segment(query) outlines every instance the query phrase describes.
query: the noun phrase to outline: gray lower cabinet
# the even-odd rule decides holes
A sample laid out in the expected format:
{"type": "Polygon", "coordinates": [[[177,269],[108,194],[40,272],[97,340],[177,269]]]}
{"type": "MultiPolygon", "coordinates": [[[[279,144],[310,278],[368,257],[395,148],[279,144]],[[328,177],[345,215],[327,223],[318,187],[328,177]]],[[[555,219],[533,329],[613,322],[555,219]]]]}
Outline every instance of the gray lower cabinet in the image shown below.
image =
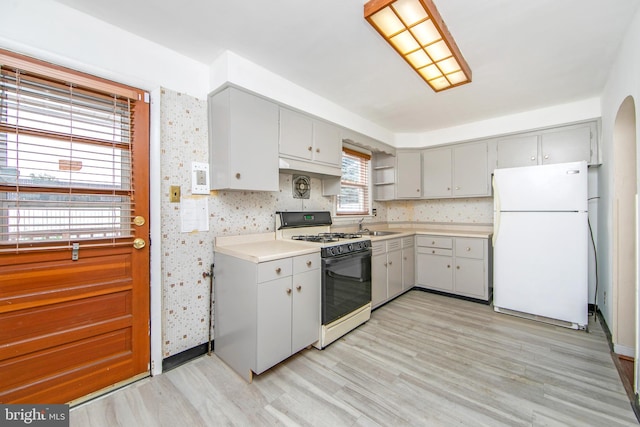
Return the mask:
{"type": "Polygon", "coordinates": [[[315,253],[256,264],[223,254],[216,254],[215,280],[215,353],[247,381],[251,381],[253,373],[259,374],[318,340],[320,331],[320,255],[315,253]]]}
{"type": "Polygon", "coordinates": [[[415,236],[403,237],[401,241],[402,267],[402,290],[406,291],[412,288],[415,284],[415,236]]]}
{"type": "Polygon", "coordinates": [[[489,243],[487,238],[474,238],[421,235],[417,237],[416,250],[416,286],[486,301],[490,298],[490,284],[489,263],[491,255],[489,243]]]}
{"type": "MultiPolygon", "coordinates": [[[[399,295],[406,290],[411,288],[404,285],[405,270],[412,267],[410,258],[407,257],[408,261],[403,262],[402,238],[373,242],[372,245],[372,309],[399,295]]],[[[407,271],[406,276],[414,276],[407,271]]]]}

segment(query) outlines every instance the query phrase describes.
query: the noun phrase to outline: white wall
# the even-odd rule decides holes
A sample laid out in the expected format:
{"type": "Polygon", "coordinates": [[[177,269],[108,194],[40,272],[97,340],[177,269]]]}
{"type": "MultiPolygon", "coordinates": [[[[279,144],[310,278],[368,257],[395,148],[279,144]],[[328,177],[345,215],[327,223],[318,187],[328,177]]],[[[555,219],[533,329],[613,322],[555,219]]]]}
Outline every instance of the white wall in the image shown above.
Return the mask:
{"type": "Polygon", "coordinates": [[[599,98],[590,98],[572,103],[565,104],[503,116],[453,127],[440,129],[428,132],[418,133],[401,133],[395,135],[395,146],[400,147],[424,147],[483,138],[538,129],[599,118],[601,114],[599,98]]]}
{"type": "MultiPolygon", "coordinates": [[[[627,96],[633,96],[636,106],[636,123],[640,123],[640,110],[638,106],[640,102],[640,10],[633,19],[626,36],[620,47],[617,58],[613,65],[601,100],[602,108],[602,134],[601,143],[602,163],[599,180],[600,209],[599,234],[599,266],[600,276],[598,298],[600,308],[610,329],[614,320],[611,302],[612,290],[612,247],[613,225],[613,198],[614,192],[613,185],[614,167],[613,144],[614,124],[619,107],[627,96]],[[604,292],[607,292],[607,304],[604,304],[604,292]]],[[[636,129],[636,141],[640,141],[640,129],[636,129]]]]}

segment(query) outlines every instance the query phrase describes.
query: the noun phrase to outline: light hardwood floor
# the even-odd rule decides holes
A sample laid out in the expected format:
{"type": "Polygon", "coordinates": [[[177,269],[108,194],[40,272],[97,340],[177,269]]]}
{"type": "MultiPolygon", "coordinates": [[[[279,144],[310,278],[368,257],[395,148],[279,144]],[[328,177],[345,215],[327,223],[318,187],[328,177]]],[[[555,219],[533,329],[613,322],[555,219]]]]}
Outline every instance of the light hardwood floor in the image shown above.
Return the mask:
{"type": "Polygon", "coordinates": [[[323,350],[307,349],[255,378],[252,384],[247,384],[216,357],[204,356],[159,376],[142,380],[121,390],[71,409],[71,426],[93,427],[108,426],[216,426],[220,425],[409,426],[465,425],[476,426],[603,426],[638,425],[611,357],[604,333],[599,324],[590,318],[589,332],[571,330],[496,313],[488,306],[418,291],[411,291],[373,312],[370,321],[323,350]]]}

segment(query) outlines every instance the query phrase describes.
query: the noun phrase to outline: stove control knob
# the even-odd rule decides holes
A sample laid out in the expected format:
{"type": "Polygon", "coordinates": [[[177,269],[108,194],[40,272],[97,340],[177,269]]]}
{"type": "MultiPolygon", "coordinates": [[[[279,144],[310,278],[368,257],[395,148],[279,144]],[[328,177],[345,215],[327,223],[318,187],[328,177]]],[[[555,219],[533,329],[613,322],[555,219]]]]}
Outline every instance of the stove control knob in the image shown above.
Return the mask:
{"type": "Polygon", "coordinates": [[[328,255],[332,256],[334,255],[334,251],[333,249],[335,248],[330,247],[328,248],[326,248],[326,253],[327,251],[328,255]]]}
{"type": "Polygon", "coordinates": [[[348,244],[348,246],[347,247],[349,252],[353,251],[353,244],[348,244]]]}

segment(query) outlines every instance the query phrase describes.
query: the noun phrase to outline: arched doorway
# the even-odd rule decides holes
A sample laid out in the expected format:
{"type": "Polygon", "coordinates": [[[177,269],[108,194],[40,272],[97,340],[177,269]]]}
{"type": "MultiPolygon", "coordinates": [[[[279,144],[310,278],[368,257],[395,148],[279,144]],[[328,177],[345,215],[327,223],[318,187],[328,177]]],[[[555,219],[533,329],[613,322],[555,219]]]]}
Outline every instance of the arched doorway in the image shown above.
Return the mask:
{"type": "Polygon", "coordinates": [[[637,259],[637,221],[636,217],[637,195],[636,119],[635,104],[633,98],[629,96],[622,102],[616,117],[613,134],[614,160],[613,235],[613,279],[611,300],[613,312],[612,337],[616,353],[637,358],[636,345],[636,281],[638,264],[637,259]]]}

